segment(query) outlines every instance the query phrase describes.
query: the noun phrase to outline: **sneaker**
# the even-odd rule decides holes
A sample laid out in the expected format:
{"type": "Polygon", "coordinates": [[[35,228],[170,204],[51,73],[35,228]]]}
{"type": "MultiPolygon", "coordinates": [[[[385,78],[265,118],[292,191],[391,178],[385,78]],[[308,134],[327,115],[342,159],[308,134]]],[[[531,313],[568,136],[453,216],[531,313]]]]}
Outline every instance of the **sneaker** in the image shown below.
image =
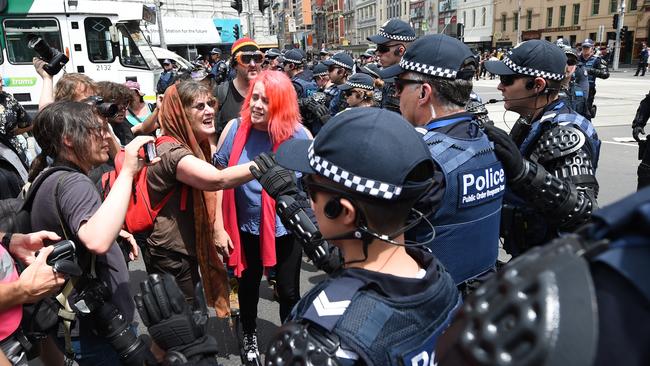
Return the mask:
{"type": "Polygon", "coordinates": [[[251,333],[244,333],[243,338],[242,362],[247,365],[254,365],[259,364],[260,355],[258,347],[257,336],[255,332],[251,333]]]}

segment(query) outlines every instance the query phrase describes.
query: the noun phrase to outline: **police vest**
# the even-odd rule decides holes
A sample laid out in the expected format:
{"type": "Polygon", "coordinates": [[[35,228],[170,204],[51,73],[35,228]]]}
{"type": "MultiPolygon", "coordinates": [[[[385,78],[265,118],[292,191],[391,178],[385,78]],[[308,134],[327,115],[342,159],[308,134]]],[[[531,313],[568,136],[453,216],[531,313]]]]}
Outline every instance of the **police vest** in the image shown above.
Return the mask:
{"type": "Polygon", "coordinates": [[[597,168],[599,157],[601,141],[600,141],[593,125],[590,121],[578,114],[566,108],[565,102],[561,101],[552,109],[544,113],[540,119],[532,124],[529,133],[520,146],[520,152],[525,157],[529,157],[538,140],[544,132],[558,125],[569,125],[578,129],[585,135],[587,144],[592,154],[591,155],[594,170],[597,168]]]}
{"type": "MultiPolygon", "coordinates": [[[[594,68],[596,66],[596,62],[600,60],[600,58],[599,58],[594,55],[592,55],[589,59],[584,62],[584,65],[587,70],[590,69],[594,68]]],[[[596,84],[595,83],[596,76],[588,73],[588,80],[590,85],[596,84]]]]}
{"type": "MultiPolygon", "coordinates": [[[[448,274],[444,270],[440,270],[436,281],[424,291],[407,297],[388,299],[376,292],[365,288],[365,283],[359,278],[348,276],[344,270],[340,276],[328,279],[315,287],[299,302],[290,318],[294,320],[307,320],[320,326],[328,332],[338,336],[342,344],[353,351],[368,365],[428,365],[433,364],[437,339],[449,325],[454,314],[461,304],[460,296],[448,274]]],[[[429,266],[439,266],[434,258],[429,266]]]]}
{"type": "Polygon", "coordinates": [[[401,114],[400,107],[400,102],[399,98],[395,96],[396,91],[395,84],[393,79],[385,80],[385,84],[382,90],[382,95],[381,108],[390,110],[397,113],[401,114]]]}
{"type": "Polygon", "coordinates": [[[292,83],[296,84],[300,87],[295,89],[302,91],[300,92],[303,92],[297,97],[300,98],[304,98],[312,96],[318,89],[318,87],[316,83],[307,81],[296,76],[295,75],[292,79],[292,83]]]}
{"type": "MultiPolygon", "coordinates": [[[[22,316],[22,305],[16,305],[16,306],[0,312],[0,342],[15,332],[21,322],[22,316]]],[[[19,275],[12,258],[8,252],[6,251],[4,247],[0,246],[0,283],[10,283],[18,280],[19,275]]]]}
{"type": "Polygon", "coordinates": [[[341,99],[341,91],[336,85],[332,85],[324,91],[326,95],[327,99],[327,105],[330,111],[330,115],[333,116],[345,108],[341,106],[345,106],[348,104],[343,102],[341,99]]]}
{"type": "Polygon", "coordinates": [[[564,101],[574,110],[578,113],[583,116],[586,114],[586,103],[585,94],[583,90],[577,84],[574,79],[576,77],[572,77],[572,80],[570,81],[568,89],[562,89],[559,94],[559,98],[564,101]]]}
{"type": "MultiPolygon", "coordinates": [[[[432,122],[427,127],[428,132],[424,137],[434,160],[443,172],[445,177],[445,190],[439,208],[427,218],[435,227],[435,237],[429,248],[451,274],[454,281],[457,285],[489,270],[495,265],[498,254],[500,215],[506,180],[504,170],[493,151],[495,147],[481,131],[475,138],[454,138],[433,130],[451,124],[470,120],[469,115],[457,118],[432,122]]],[[[418,242],[426,241],[430,236],[430,227],[421,224],[413,230],[418,242]]]]}

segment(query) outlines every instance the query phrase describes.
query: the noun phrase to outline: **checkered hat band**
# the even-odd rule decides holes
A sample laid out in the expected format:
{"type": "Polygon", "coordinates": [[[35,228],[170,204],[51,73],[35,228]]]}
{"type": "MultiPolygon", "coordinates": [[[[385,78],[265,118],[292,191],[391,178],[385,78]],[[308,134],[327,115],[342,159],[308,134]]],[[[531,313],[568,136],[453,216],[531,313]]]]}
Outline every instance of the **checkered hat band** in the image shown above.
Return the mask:
{"type": "Polygon", "coordinates": [[[333,58],[328,59],[330,60],[335,64],[339,66],[347,69],[352,70],[352,67],[348,65],[333,58]]]}
{"type": "Polygon", "coordinates": [[[322,72],[320,73],[315,73],[312,75],[317,76],[325,76],[329,74],[328,72],[322,72]]]}
{"type": "Polygon", "coordinates": [[[417,38],[414,36],[395,35],[387,33],[386,33],[383,28],[380,28],[378,34],[386,38],[398,41],[411,42],[415,40],[417,38]]]}
{"type": "Polygon", "coordinates": [[[354,88],[357,88],[369,90],[374,90],[374,87],[372,86],[367,85],[363,84],[354,83],[347,81],[345,84],[350,86],[354,88]]]}
{"type": "Polygon", "coordinates": [[[383,199],[390,200],[398,197],[401,193],[402,187],[378,181],[357,176],[349,172],[314,154],[313,142],[308,151],[309,162],[311,167],[320,174],[325,177],[360,193],[383,199]]]}
{"type": "Polygon", "coordinates": [[[561,81],[566,76],[563,74],[558,74],[545,71],[542,71],[530,68],[519,66],[513,61],[506,56],[503,56],[503,63],[509,68],[513,71],[519,74],[527,75],[535,77],[541,77],[545,79],[556,80],[561,81]]]}
{"type": "Polygon", "coordinates": [[[458,71],[445,68],[439,67],[431,65],[423,64],[417,62],[407,61],[403,58],[402,58],[399,64],[403,69],[415,72],[429,75],[439,77],[450,79],[455,79],[458,71]]]}
{"type": "Polygon", "coordinates": [[[290,62],[296,64],[301,64],[304,62],[300,61],[286,58],[284,58],[283,61],[288,62],[290,62]]]}

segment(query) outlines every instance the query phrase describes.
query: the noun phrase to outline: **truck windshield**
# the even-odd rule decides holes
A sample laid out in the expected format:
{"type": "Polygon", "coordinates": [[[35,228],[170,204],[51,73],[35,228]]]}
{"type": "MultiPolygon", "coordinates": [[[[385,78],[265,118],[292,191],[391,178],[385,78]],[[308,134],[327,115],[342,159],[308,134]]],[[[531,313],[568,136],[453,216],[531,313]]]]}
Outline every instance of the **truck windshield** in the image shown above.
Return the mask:
{"type": "Polygon", "coordinates": [[[116,24],[120,34],[119,40],[120,46],[120,62],[125,66],[154,70],[161,68],[149,44],[144,37],[137,23],[133,22],[116,24]]]}

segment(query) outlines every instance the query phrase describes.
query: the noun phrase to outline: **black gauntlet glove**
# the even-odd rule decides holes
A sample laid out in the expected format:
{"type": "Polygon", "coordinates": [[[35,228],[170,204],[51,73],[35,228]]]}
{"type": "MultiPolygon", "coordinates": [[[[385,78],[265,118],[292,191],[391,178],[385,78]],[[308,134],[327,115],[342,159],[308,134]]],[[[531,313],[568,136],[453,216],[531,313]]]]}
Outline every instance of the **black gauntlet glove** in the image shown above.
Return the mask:
{"type": "Polygon", "coordinates": [[[501,129],[490,125],[484,126],[484,131],[490,140],[494,143],[496,156],[501,162],[504,168],[507,178],[512,181],[515,181],[522,176],[525,172],[524,160],[517,146],[509,135],[501,129]]]}
{"type": "Polygon", "coordinates": [[[216,341],[210,336],[206,335],[207,321],[207,308],[202,287],[199,283],[195,292],[195,310],[190,309],[173,276],[169,274],[162,275],[153,274],[140,284],[141,292],[134,297],[137,309],[143,322],[148,328],[149,333],[158,345],[168,353],[168,360],[177,360],[195,361],[209,357],[214,357],[218,351],[216,341]]]}
{"type": "Polygon", "coordinates": [[[312,98],[310,98],[307,102],[306,106],[309,111],[323,124],[324,124],[328,121],[330,117],[330,113],[328,108],[324,104],[319,102],[312,98]]]}
{"type": "Polygon", "coordinates": [[[632,134],[634,139],[638,142],[640,142],[639,134],[645,135],[645,132],[643,127],[639,126],[633,126],[632,134]]]}
{"type": "Polygon", "coordinates": [[[294,172],[279,166],[271,155],[263,153],[253,159],[257,166],[257,167],[251,165],[250,170],[252,174],[260,183],[266,192],[274,199],[282,195],[287,195],[291,196],[296,194],[299,192],[297,185],[294,172]]]}

